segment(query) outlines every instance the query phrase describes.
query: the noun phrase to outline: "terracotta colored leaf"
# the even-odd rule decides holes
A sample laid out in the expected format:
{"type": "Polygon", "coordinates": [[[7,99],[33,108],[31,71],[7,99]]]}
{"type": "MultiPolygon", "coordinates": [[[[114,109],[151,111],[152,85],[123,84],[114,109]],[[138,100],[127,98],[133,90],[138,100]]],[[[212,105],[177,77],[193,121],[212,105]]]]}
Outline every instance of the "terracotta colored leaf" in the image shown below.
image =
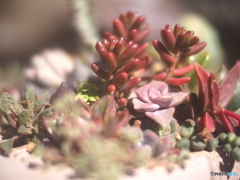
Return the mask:
{"type": "Polygon", "coordinates": [[[207,128],[209,132],[214,132],[215,130],[215,126],[214,121],[212,117],[213,116],[210,116],[208,112],[205,112],[204,116],[203,117],[203,121],[204,127],[206,127],[207,128]]]}
{"type": "Polygon", "coordinates": [[[118,100],[118,105],[122,108],[123,108],[127,106],[128,100],[126,98],[122,98],[118,100]]]}
{"type": "Polygon", "coordinates": [[[224,79],[219,86],[219,104],[221,107],[225,107],[230,101],[233,95],[233,93],[236,87],[238,80],[240,76],[240,61],[237,61],[235,65],[232,68],[224,79]]]}
{"type": "Polygon", "coordinates": [[[190,81],[192,79],[188,77],[182,77],[180,78],[169,78],[167,81],[168,83],[173,85],[178,86],[182,85],[190,81]]]}
{"type": "Polygon", "coordinates": [[[199,95],[198,93],[199,99],[200,109],[205,109],[209,102],[209,93],[208,82],[209,76],[206,70],[202,68],[203,67],[196,63],[194,64],[196,75],[197,73],[197,76],[199,84],[199,95]]]}
{"type": "Polygon", "coordinates": [[[116,90],[116,86],[112,84],[108,86],[107,91],[109,93],[114,93],[116,90]]]}
{"type": "Polygon", "coordinates": [[[194,64],[190,64],[188,65],[187,65],[183,67],[176,69],[174,71],[173,75],[176,76],[183,76],[190,72],[194,69],[194,64]]]}
{"type": "Polygon", "coordinates": [[[95,74],[101,78],[106,80],[110,80],[112,76],[112,73],[111,72],[107,72],[103,70],[99,67],[100,66],[95,63],[92,63],[91,66],[91,68],[95,74]]]}

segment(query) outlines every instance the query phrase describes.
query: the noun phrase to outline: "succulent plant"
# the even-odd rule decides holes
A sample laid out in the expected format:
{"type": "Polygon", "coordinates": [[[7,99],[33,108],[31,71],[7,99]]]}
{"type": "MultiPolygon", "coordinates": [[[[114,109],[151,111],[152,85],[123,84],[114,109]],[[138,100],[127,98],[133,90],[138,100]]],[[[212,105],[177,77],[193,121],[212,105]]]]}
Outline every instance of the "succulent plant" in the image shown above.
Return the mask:
{"type": "Polygon", "coordinates": [[[166,25],[165,29],[162,29],[161,32],[163,43],[157,40],[153,41],[153,45],[156,50],[159,54],[163,62],[167,68],[167,72],[162,72],[152,77],[155,80],[162,80],[170,84],[177,86],[182,85],[190,81],[192,79],[188,77],[182,77],[193,70],[193,64],[187,64],[186,62],[188,57],[199,52],[206,46],[206,42],[199,42],[199,37],[194,35],[194,31],[187,31],[185,27],[181,27],[178,23],[173,30],[170,25],[166,25]]]}
{"type": "Polygon", "coordinates": [[[134,109],[138,112],[145,113],[146,116],[152,119],[158,123],[161,127],[166,128],[170,123],[173,117],[173,116],[175,109],[173,108],[183,102],[184,100],[188,95],[188,93],[183,93],[185,92],[171,90],[166,83],[158,81],[152,81],[152,82],[148,84],[141,87],[135,91],[137,97],[132,99],[134,109]]]}
{"type": "Polygon", "coordinates": [[[114,93],[117,100],[119,100],[118,104],[124,108],[127,104],[127,98],[131,89],[141,82],[141,78],[132,76],[138,71],[144,71],[148,66],[148,61],[149,59],[146,54],[145,51],[148,46],[148,42],[141,45],[139,43],[149,32],[144,16],[140,16],[136,13],[131,11],[126,14],[121,14],[119,19],[115,20],[113,24],[116,35],[117,36],[113,36],[110,32],[106,33],[107,38],[96,44],[96,49],[100,56],[103,63],[102,64],[92,63],[91,67],[94,72],[102,79],[109,81],[110,84],[107,89],[107,93],[114,93]]]}
{"type": "Polygon", "coordinates": [[[45,136],[44,131],[43,119],[52,115],[52,107],[47,101],[43,100],[39,100],[36,93],[32,90],[28,89],[25,94],[24,99],[20,102],[15,101],[13,97],[9,94],[5,92],[6,93],[3,93],[0,99],[0,108],[1,112],[12,127],[17,129],[17,131],[16,138],[12,138],[3,142],[5,145],[8,141],[10,148],[4,150],[6,154],[8,154],[13,146],[12,139],[16,140],[20,138],[21,136],[25,136],[32,135],[33,137],[37,135],[38,136],[42,138],[46,137],[45,136]]]}

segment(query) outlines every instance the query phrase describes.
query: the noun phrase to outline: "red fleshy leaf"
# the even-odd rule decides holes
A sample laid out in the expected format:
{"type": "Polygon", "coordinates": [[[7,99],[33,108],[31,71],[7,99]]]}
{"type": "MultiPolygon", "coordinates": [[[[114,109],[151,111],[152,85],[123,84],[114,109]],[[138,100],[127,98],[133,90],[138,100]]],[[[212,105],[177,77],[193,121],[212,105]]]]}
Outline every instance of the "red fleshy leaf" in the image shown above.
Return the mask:
{"type": "Polygon", "coordinates": [[[162,72],[152,77],[153,80],[156,80],[161,81],[165,79],[167,75],[167,73],[166,72],[162,72]]]}
{"type": "Polygon", "coordinates": [[[176,69],[174,71],[173,75],[176,76],[184,76],[185,75],[194,69],[194,64],[190,64],[188,65],[187,65],[183,67],[176,69]]]}
{"type": "Polygon", "coordinates": [[[181,53],[182,56],[189,56],[195,54],[196,54],[202,50],[203,49],[204,49],[207,44],[206,42],[201,42],[199,43],[198,43],[194,45],[188,50],[182,50],[181,53]]]}
{"type": "Polygon", "coordinates": [[[210,99],[211,105],[213,110],[215,110],[219,108],[218,101],[219,103],[219,90],[218,85],[216,81],[213,79],[215,78],[213,72],[212,74],[211,72],[210,77],[209,85],[211,89],[210,94],[210,99]]]}
{"type": "Polygon", "coordinates": [[[142,44],[142,45],[138,47],[136,54],[135,53],[134,58],[141,58],[141,56],[142,56],[149,45],[149,43],[146,43],[142,44]]]}
{"type": "Polygon", "coordinates": [[[200,41],[198,36],[195,36],[191,38],[187,43],[188,47],[192,46],[200,41]]]}
{"type": "Polygon", "coordinates": [[[238,80],[240,76],[240,61],[237,61],[236,63],[229,72],[222,82],[220,83],[219,88],[219,93],[220,95],[219,100],[219,104],[221,107],[225,107],[230,101],[234,93],[233,93],[236,87],[238,80]]]}
{"type": "Polygon", "coordinates": [[[180,78],[171,78],[167,79],[167,81],[168,83],[173,85],[178,86],[182,85],[190,81],[192,79],[188,77],[182,77],[180,78]]]}
{"type": "Polygon", "coordinates": [[[118,100],[118,105],[122,108],[123,108],[127,106],[128,100],[126,98],[122,98],[118,100]]]}
{"type": "Polygon", "coordinates": [[[106,56],[104,64],[107,70],[111,72],[115,70],[116,70],[117,66],[117,61],[115,55],[111,52],[110,52],[106,54],[106,56]]]}
{"type": "Polygon", "coordinates": [[[118,88],[122,87],[127,81],[128,79],[128,74],[126,72],[122,72],[118,74],[117,74],[114,79],[113,82],[114,85],[118,88]]]}
{"type": "Polygon", "coordinates": [[[187,39],[185,37],[186,32],[187,31],[183,32],[180,34],[178,36],[176,40],[178,46],[182,47],[187,41],[187,39]]]}
{"type": "Polygon", "coordinates": [[[180,34],[185,31],[186,31],[186,28],[184,27],[179,26],[181,25],[176,24],[174,28],[174,34],[176,38],[180,35],[178,34],[180,34]]]}
{"type": "Polygon", "coordinates": [[[127,91],[131,89],[137,85],[141,82],[141,78],[136,77],[132,78],[129,78],[131,79],[120,88],[121,91],[127,91]]]}
{"type": "Polygon", "coordinates": [[[91,66],[91,68],[95,74],[101,78],[106,80],[110,80],[112,77],[112,73],[111,72],[107,72],[101,69],[96,63],[92,63],[91,66]]]}
{"type": "Polygon", "coordinates": [[[208,82],[209,76],[206,70],[200,65],[196,63],[194,65],[195,71],[197,75],[199,86],[198,96],[199,98],[200,109],[204,110],[208,104],[209,102],[209,93],[208,82]]]}
{"type": "Polygon", "coordinates": [[[165,62],[168,66],[175,61],[175,59],[163,45],[160,41],[154,40],[152,43],[155,49],[159,54],[163,62],[165,62]]]}
{"type": "Polygon", "coordinates": [[[214,132],[215,130],[215,126],[214,121],[212,117],[213,116],[210,116],[208,112],[205,112],[205,113],[203,117],[203,121],[204,127],[208,129],[209,132],[214,132]]]}
{"type": "Polygon", "coordinates": [[[119,38],[117,43],[116,44],[114,50],[113,48],[113,53],[117,56],[120,54],[124,46],[124,38],[119,38]]]}
{"type": "Polygon", "coordinates": [[[146,19],[146,17],[144,16],[139,16],[135,21],[132,26],[131,28],[134,29],[140,29],[141,27],[144,23],[146,19]]]}
{"type": "Polygon", "coordinates": [[[150,58],[146,57],[140,61],[137,66],[134,70],[135,72],[139,70],[147,68],[149,59],[150,58]]]}
{"type": "Polygon", "coordinates": [[[135,42],[140,42],[141,41],[149,34],[150,30],[148,29],[142,30],[144,31],[139,31],[135,29],[133,29],[130,33],[130,40],[133,40],[135,42]]]}
{"type": "Polygon", "coordinates": [[[129,60],[131,58],[136,54],[138,48],[138,44],[134,43],[130,44],[117,58],[117,60],[120,64],[120,62],[125,62],[129,60]]]}
{"type": "Polygon", "coordinates": [[[132,58],[130,62],[129,62],[118,70],[117,73],[123,72],[130,73],[135,69],[140,62],[140,60],[135,58],[132,58]]]}
{"type": "Polygon", "coordinates": [[[118,37],[123,37],[125,40],[127,37],[127,33],[123,23],[119,20],[117,19],[118,20],[114,20],[113,24],[114,30],[116,33],[118,37]]]}
{"type": "Polygon", "coordinates": [[[107,89],[107,93],[110,93],[108,94],[113,93],[116,91],[116,86],[112,84],[110,85],[109,85],[107,89]]]}
{"type": "Polygon", "coordinates": [[[175,46],[176,44],[176,39],[173,33],[170,29],[163,29],[161,30],[161,34],[163,41],[163,42],[167,49],[174,53],[177,53],[179,49],[175,47],[177,46],[175,46]]]}
{"type": "Polygon", "coordinates": [[[105,46],[100,42],[97,42],[96,46],[95,47],[99,55],[103,58],[107,57],[106,56],[107,50],[105,46]]]}

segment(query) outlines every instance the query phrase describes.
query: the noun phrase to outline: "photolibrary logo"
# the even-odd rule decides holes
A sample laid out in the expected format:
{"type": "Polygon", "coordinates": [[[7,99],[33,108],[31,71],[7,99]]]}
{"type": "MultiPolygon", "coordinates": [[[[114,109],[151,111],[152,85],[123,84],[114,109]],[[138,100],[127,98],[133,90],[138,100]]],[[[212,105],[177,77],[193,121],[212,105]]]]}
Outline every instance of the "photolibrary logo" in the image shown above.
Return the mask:
{"type": "Polygon", "coordinates": [[[210,172],[210,175],[213,176],[238,176],[238,173],[236,172],[210,172]]]}

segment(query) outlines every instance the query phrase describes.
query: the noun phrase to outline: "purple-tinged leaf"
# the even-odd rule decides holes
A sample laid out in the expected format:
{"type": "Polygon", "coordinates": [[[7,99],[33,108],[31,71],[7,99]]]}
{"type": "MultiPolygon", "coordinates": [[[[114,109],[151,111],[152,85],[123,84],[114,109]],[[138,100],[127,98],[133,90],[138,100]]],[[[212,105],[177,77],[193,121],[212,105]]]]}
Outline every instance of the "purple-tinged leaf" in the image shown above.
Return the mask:
{"type": "Polygon", "coordinates": [[[116,33],[118,37],[123,37],[125,40],[127,37],[127,33],[123,23],[119,20],[117,19],[118,20],[114,20],[113,24],[114,30],[116,33]]]}
{"type": "Polygon", "coordinates": [[[179,86],[184,84],[190,81],[192,79],[189,77],[183,77],[179,78],[171,78],[167,79],[167,83],[177,86],[179,86]]]}
{"type": "Polygon", "coordinates": [[[173,100],[171,102],[168,106],[169,107],[174,107],[180,104],[187,98],[188,94],[189,93],[181,92],[178,92],[174,93],[168,93],[173,96],[173,100]]]}
{"type": "Polygon", "coordinates": [[[50,100],[50,104],[53,104],[66,96],[68,96],[69,95],[74,97],[75,95],[74,91],[68,87],[66,83],[64,82],[62,82],[58,89],[56,91],[51,97],[50,100]]]}
{"type": "Polygon", "coordinates": [[[170,94],[166,94],[168,95],[164,95],[153,98],[152,99],[150,95],[150,100],[154,103],[158,104],[161,108],[169,107],[169,105],[173,99],[173,96],[170,94]]]}
{"type": "Polygon", "coordinates": [[[159,109],[159,105],[152,103],[145,103],[141,101],[136,98],[135,97],[132,101],[134,108],[136,111],[141,112],[155,111],[155,110],[159,109]]]}
{"type": "Polygon", "coordinates": [[[116,103],[112,94],[109,94],[104,96],[94,103],[91,108],[92,108],[92,119],[102,119],[104,123],[106,123],[112,119],[116,116],[116,103]]]}
{"type": "Polygon", "coordinates": [[[143,101],[144,102],[149,102],[150,104],[151,100],[149,98],[149,89],[152,88],[153,88],[159,91],[161,95],[167,94],[168,92],[168,85],[166,83],[158,81],[152,81],[152,82],[148,84],[143,86],[136,90],[136,92],[135,92],[139,99],[143,101]]]}
{"type": "Polygon", "coordinates": [[[141,27],[144,23],[146,19],[146,17],[144,16],[139,16],[135,21],[132,26],[131,28],[134,29],[140,29],[141,27]]]}
{"type": "Polygon", "coordinates": [[[183,76],[190,72],[194,69],[194,64],[190,64],[188,65],[187,65],[183,67],[176,69],[174,69],[173,77],[174,76],[183,76]]]}
{"type": "Polygon", "coordinates": [[[153,112],[145,112],[145,115],[150,118],[154,120],[156,122],[163,128],[164,128],[168,127],[173,117],[173,115],[175,111],[175,109],[174,108],[170,108],[168,109],[160,110],[153,112]]]}
{"type": "Polygon", "coordinates": [[[195,70],[195,71],[197,75],[199,86],[199,90],[198,92],[200,109],[204,110],[208,104],[209,102],[209,88],[208,86],[209,76],[207,72],[203,67],[196,63],[194,64],[195,70]]]}
{"type": "Polygon", "coordinates": [[[91,66],[91,68],[95,74],[101,78],[106,80],[110,80],[112,77],[112,73],[111,72],[107,72],[101,69],[96,63],[92,63],[91,66]]]}
{"type": "Polygon", "coordinates": [[[219,86],[219,104],[221,107],[225,107],[230,101],[233,95],[233,93],[236,87],[238,80],[240,76],[240,61],[237,61],[235,65],[232,68],[224,79],[219,86]]]}

